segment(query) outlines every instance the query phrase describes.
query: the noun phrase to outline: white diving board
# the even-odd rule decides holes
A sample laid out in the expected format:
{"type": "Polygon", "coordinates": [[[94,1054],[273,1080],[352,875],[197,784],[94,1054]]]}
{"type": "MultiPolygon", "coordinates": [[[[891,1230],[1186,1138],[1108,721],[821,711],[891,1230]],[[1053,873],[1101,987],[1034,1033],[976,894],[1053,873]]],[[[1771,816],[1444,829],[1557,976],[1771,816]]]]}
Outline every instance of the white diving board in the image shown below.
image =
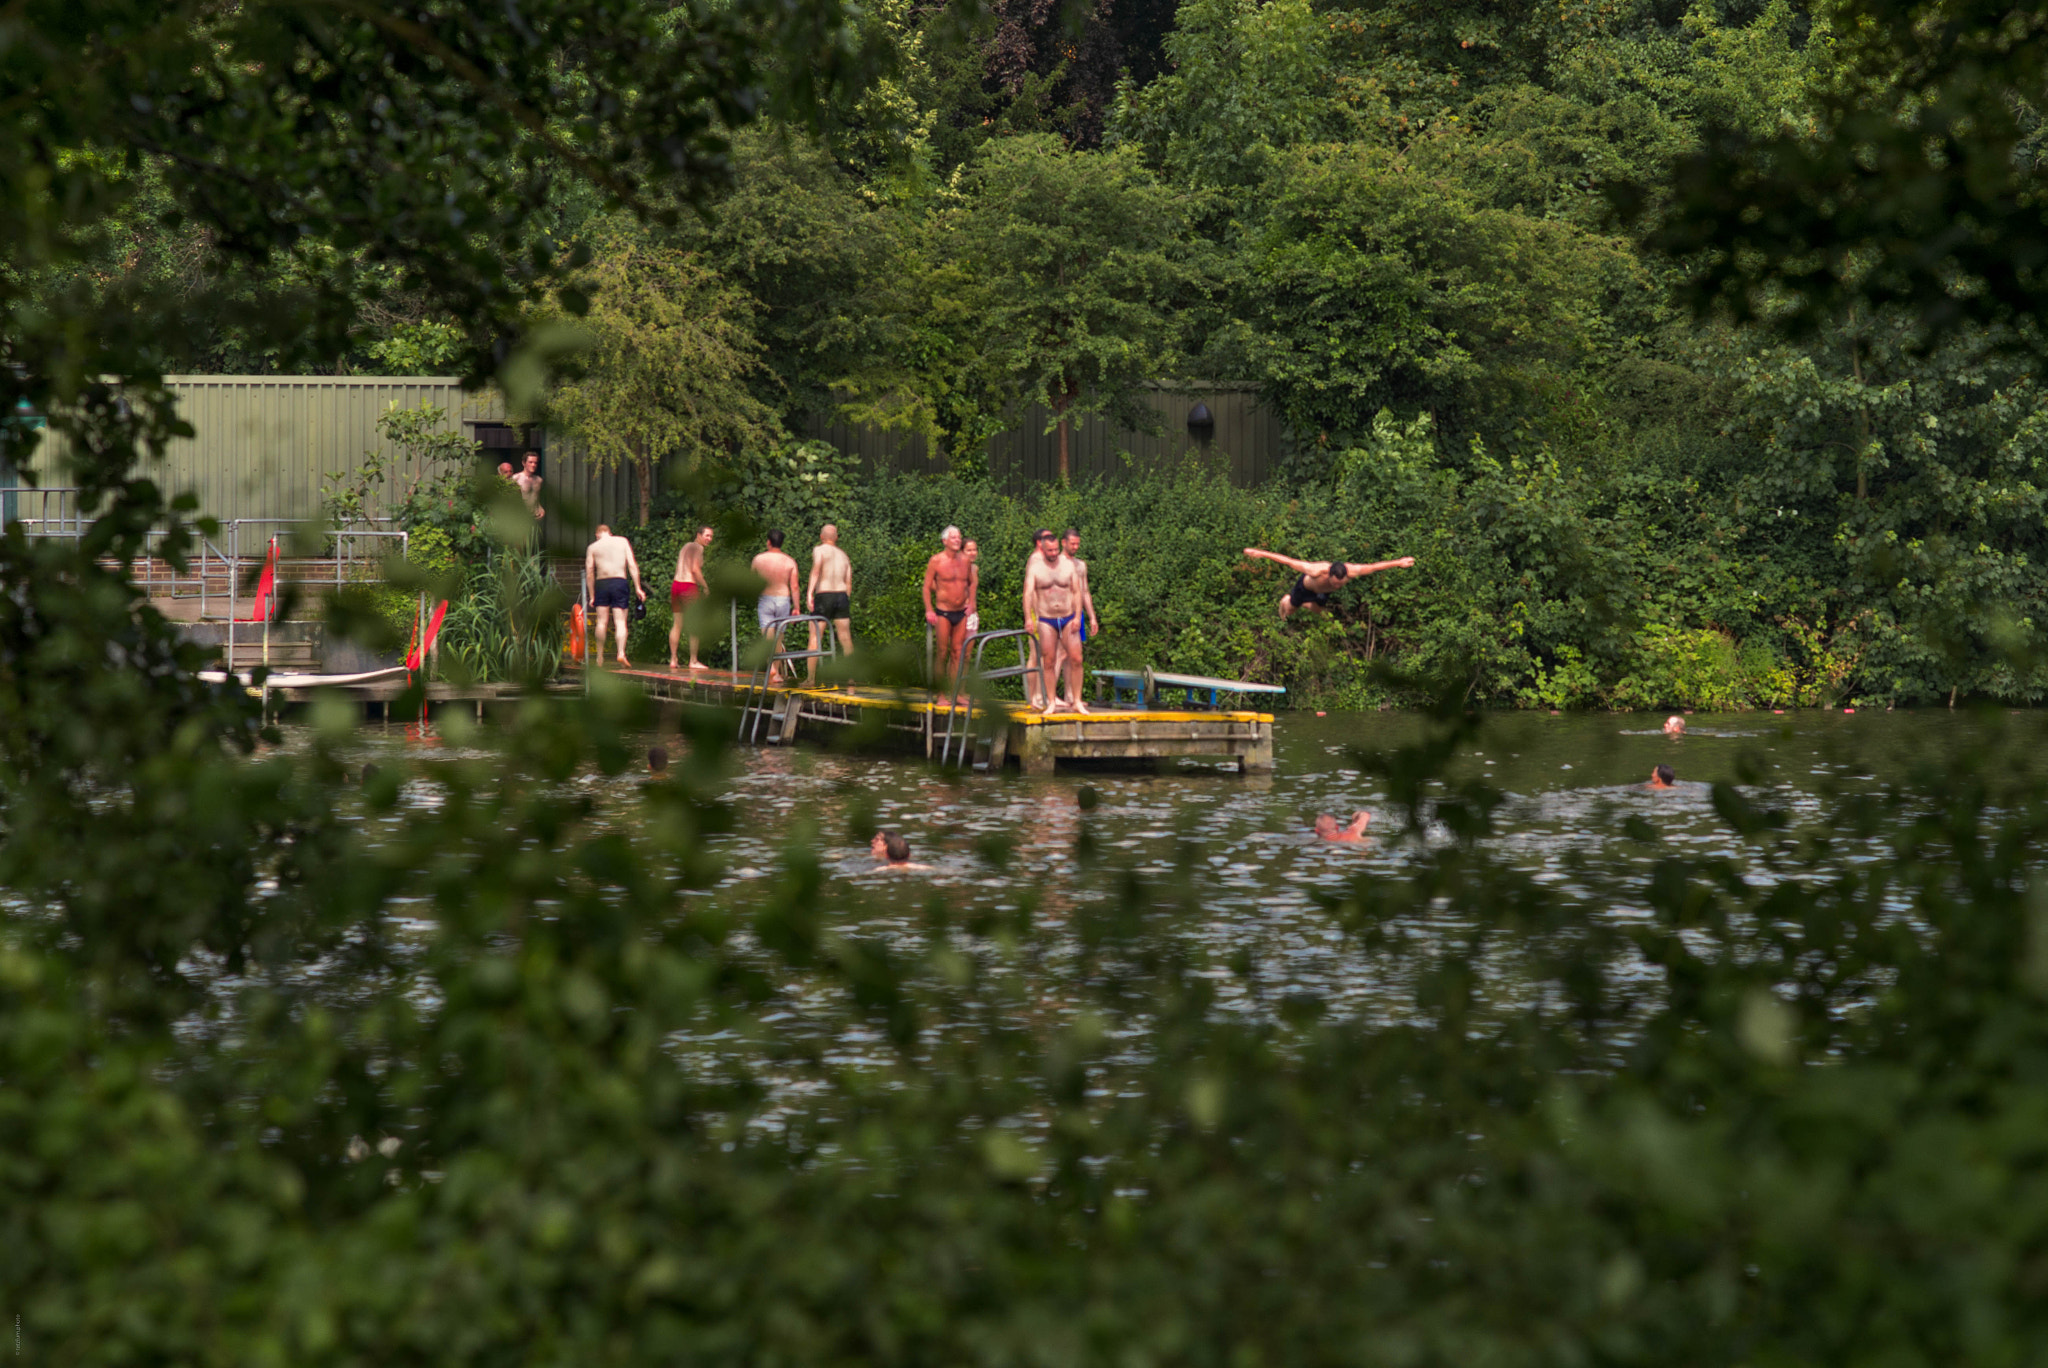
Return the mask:
{"type": "Polygon", "coordinates": [[[1139,694],[1139,708],[1155,708],[1160,688],[1186,690],[1190,704],[1195,703],[1197,694],[1206,693],[1208,706],[1213,709],[1219,707],[1219,696],[1224,693],[1285,695],[1286,689],[1282,686],[1200,676],[1160,673],[1147,668],[1142,670],[1092,670],[1098,700],[1107,686],[1110,706],[1122,706],[1117,696],[1125,691],[1139,694]]]}

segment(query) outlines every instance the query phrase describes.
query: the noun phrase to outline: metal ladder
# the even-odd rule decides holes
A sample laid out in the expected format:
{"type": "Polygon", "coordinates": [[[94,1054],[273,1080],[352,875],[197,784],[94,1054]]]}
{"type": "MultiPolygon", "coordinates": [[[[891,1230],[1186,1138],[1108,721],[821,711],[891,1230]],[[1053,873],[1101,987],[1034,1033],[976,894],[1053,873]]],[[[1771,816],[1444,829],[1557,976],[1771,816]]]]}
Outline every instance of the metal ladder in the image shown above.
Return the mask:
{"type": "MultiPolygon", "coordinates": [[[[1032,633],[1020,628],[976,633],[962,646],[962,654],[971,661],[962,679],[979,683],[1025,676],[1031,669],[1030,655],[1035,641],[1032,633]],[[1019,665],[993,670],[984,669],[983,662],[987,645],[1008,638],[1019,638],[1019,665]]],[[[927,753],[940,764],[986,768],[986,761],[974,759],[981,741],[989,738],[973,727],[973,708],[947,708],[944,732],[934,737],[927,753]]]]}
{"type": "MultiPolygon", "coordinates": [[[[738,740],[758,745],[763,720],[775,714],[779,706],[769,691],[769,679],[776,665],[790,662],[833,657],[836,653],[836,640],[829,619],[814,615],[798,615],[776,620],[771,629],[771,652],[751,678],[741,701],[738,740]],[[817,624],[822,626],[821,649],[793,651],[784,649],[783,635],[791,626],[817,624]]],[[[769,741],[779,744],[783,738],[771,729],[769,741]]]]}

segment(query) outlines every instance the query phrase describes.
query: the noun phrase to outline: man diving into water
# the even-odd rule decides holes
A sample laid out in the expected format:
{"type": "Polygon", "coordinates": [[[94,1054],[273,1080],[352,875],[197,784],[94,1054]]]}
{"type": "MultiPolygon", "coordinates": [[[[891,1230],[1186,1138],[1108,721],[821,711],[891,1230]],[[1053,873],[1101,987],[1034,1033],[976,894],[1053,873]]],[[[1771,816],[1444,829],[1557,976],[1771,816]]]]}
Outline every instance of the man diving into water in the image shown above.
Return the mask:
{"type": "Polygon", "coordinates": [[[1416,562],[1412,556],[1380,563],[1307,562],[1257,548],[1246,548],[1244,554],[1249,557],[1271,560],[1297,572],[1297,582],[1279,601],[1279,613],[1284,621],[1300,609],[1327,613],[1330,598],[1351,578],[1390,569],[1412,567],[1416,562]]]}

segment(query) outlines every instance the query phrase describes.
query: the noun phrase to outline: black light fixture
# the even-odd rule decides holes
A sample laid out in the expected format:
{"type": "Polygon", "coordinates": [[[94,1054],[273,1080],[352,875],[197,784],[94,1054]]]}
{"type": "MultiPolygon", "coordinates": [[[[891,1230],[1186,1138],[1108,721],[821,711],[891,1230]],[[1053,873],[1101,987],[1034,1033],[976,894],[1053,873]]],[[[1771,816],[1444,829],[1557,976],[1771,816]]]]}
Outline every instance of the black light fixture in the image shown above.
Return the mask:
{"type": "Polygon", "coordinates": [[[1187,419],[1187,428],[1190,435],[1199,443],[1206,445],[1214,436],[1215,418],[1205,403],[1198,402],[1189,412],[1187,419]]]}

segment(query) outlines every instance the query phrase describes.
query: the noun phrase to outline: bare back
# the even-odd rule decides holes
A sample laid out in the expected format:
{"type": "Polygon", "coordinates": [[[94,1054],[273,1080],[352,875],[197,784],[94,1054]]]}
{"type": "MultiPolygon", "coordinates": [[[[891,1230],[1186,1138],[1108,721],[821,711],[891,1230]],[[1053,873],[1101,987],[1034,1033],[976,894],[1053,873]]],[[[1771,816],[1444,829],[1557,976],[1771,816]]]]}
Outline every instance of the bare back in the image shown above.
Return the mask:
{"type": "Polygon", "coordinates": [[[850,592],[850,561],[846,553],[835,545],[820,542],[813,550],[812,561],[813,592],[850,592]]]}
{"type": "Polygon", "coordinates": [[[681,583],[705,584],[703,573],[704,549],[699,541],[692,539],[684,544],[678,554],[675,577],[681,583]]]}
{"type": "Polygon", "coordinates": [[[592,543],[587,554],[589,571],[592,579],[626,578],[633,563],[631,546],[627,539],[607,533],[592,543]]]}
{"type": "Polygon", "coordinates": [[[751,569],[767,583],[762,592],[764,596],[789,598],[794,603],[798,597],[798,566],[795,560],[782,551],[771,549],[754,556],[751,569]]]}

